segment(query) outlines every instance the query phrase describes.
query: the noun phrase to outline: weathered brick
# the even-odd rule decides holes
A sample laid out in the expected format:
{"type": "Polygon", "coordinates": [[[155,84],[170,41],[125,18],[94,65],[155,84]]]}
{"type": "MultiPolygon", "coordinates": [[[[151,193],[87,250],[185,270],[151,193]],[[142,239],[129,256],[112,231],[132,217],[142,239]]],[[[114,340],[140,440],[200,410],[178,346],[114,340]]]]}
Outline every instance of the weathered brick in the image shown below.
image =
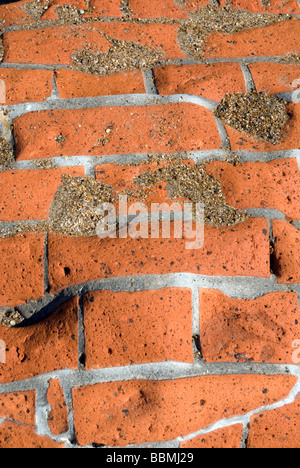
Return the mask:
{"type": "Polygon", "coordinates": [[[297,149],[300,145],[300,137],[298,129],[299,128],[300,112],[300,103],[291,103],[287,105],[287,111],[291,117],[282,131],[282,140],[276,145],[263,141],[259,141],[253,137],[250,136],[246,133],[242,133],[232,128],[225,124],[225,127],[229,137],[232,151],[240,151],[244,150],[249,151],[267,152],[274,151],[283,151],[293,149],[297,149]]]}
{"type": "Polygon", "coordinates": [[[216,101],[221,101],[227,93],[240,92],[245,94],[246,90],[245,80],[240,65],[236,63],[215,63],[217,64],[200,65],[168,66],[154,69],[155,83],[160,95],[183,94],[198,95],[216,101]]]}
{"type": "Polygon", "coordinates": [[[278,220],[273,220],[272,222],[274,241],[273,269],[279,283],[287,284],[300,283],[300,232],[292,225],[284,221],[278,220]]]}
{"type": "Polygon", "coordinates": [[[13,420],[19,423],[35,426],[36,422],[35,410],[36,402],[36,391],[27,391],[25,392],[20,392],[8,393],[0,394],[0,418],[5,418],[13,420]]]}
{"type": "MultiPolygon", "coordinates": [[[[12,4],[4,5],[0,5],[0,17],[6,27],[20,25],[22,26],[32,24],[37,20],[44,21],[52,20],[56,21],[61,18],[58,13],[57,7],[65,5],[74,7],[79,10],[83,18],[87,18],[95,16],[108,17],[122,17],[122,13],[120,9],[120,0],[101,0],[101,3],[97,0],[90,0],[90,10],[88,10],[85,0],[52,0],[47,9],[42,12],[40,16],[36,13],[35,17],[25,11],[24,6],[31,3],[35,4],[37,0],[23,0],[12,4]]],[[[44,0],[39,0],[42,5],[46,5],[44,0]]]]}
{"type": "Polygon", "coordinates": [[[68,412],[65,400],[64,393],[59,380],[52,379],[49,381],[49,385],[47,393],[47,400],[50,406],[51,406],[51,410],[48,416],[48,424],[53,435],[58,435],[63,434],[67,432],[69,428],[68,419],[68,412]]]}
{"type": "Polygon", "coordinates": [[[3,40],[5,51],[3,62],[22,63],[61,64],[72,65],[72,61],[71,56],[77,51],[84,48],[84,45],[88,42],[95,43],[100,51],[106,52],[109,48],[109,43],[96,29],[88,25],[78,26],[72,25],[25,31],[15,31],[3,34],[3,40]]]}
{"type": "Polygon", "coordinates": [[[300,395],[298,395],[293,403],[284,406],[273,410],[256,414],[251,417],[249,436],[247,442],[247,448],[282,449],[293,449],[300,448],[300,395]]]}
{"type": "Polygon", "coordinates": [[[91,9],[93,10],[91,14],[98,16],[103,16],[120,17],[122,16],[122,12],[120,9],[120,5],[121,5],[119,0],[105,0],[100,2],[97,0],[91,0],[90,5],[91,9]]]}
{"type": "Polygon", "coordinates": [[[14,131],[17,160],[44,158],[57,156],[122,154],[127,153],[168,152],[216,149],[221,148],[221,142],[214,118],[210,111],[197,105],[184,103],[178,104],[173,104],[130,107],[107,107],[84,109],[43,111],[28,113],[14,120],[14,131]],[[56,141],[59,135],[64,136],[64,141],[56,141]],[[110,127],[109,137],[107,131],[110,127]]]}
{"type": "Polygon", "coordinates": [[[243,424],[237,424],[232,426],[227,427],[210,432],[180,443],[180,448],[184,449],[195,448],[209,449],[213,448],[224,449],[239,449],[241,446],[241,441],[243,433],[243,424]]]}
{"type": "MultiPolygon", "coordinates": [[[[120,0],[101,0],[101,3],[97,0],[90,0],[88,10],[85,0],[53,0],[46,11],[41,18],[41,20],[56,20],[62,17],[61,16],[57,7],[66,5],[70,6],[74,6],[79,11],[82,18],[95,17],[93,16],[106,17],[121,17],[122,13],[120,9],[120,0]]],[[[76,23],[76,20],[73,21],[76,23]]]]}
{"type": "Polygon", "coordinates": [[[48,212],[54,196],[58,187],[62,182],[62,174],[69,174],[75,176],[85,176],[84,167],[69,168],[45,169],[31,170],[6,171],[1,173],[0,186],[0,221],[40,220],[48,218],[48,212]]]}
{"type": "Polygon", "coordinates": [[[6,364],[0,364],[0,383],[6,383],[30,378],[45,373],[68,368],[71,369],[76,369],[78,365],[78,297],[74,299],[62,306],[50,317],[37,324],[21,328],[8,328],[0,325],[0,333],[1,339],[6,343],[6,364]]]}
{"type": "Polygon", "coordinates": [[[209,0],[174,0],[175,3],[179,5],[182,9],[189,13],[190,12],[194,12],[204,6],[206,6],[210,3],[209,0]]]}
{"type": "Polygon", "coordinates": [[[249,67],[255,83],[257,91],[265,91],[269,94],[276,94],[291,91],[296,91],[300,87],[299,74],[299,65],[295,64],[266,63],[251,63],[249,67]]]}
{"type": "Polygon", "coordinates": [[[72,55],[88,46],[89,50],[101,52],[107,52],[111,46],[110,42],[103,36],[102,32],[113,38],[126,41],[132,41],[149,47],[154,50],[160,50],[165,54],[164,59],[187,58],[181,51],[177,42],[177,33],[179,26],[171,24],[167,25],[157,24],[140,24],[116,22],[116,23],[95,22],[81,25],[67,25],[35,30],[21,31],[14,31],[3,34],[3,38],[5,53],[3,61],[9,63],[21,63],[56,64],[73,65],[72,55]]]}
{"type": "MultiPolygon", "coordinates": [[[[103,164],[96,166],[96,180],[100,181],[113,187],[113,196],[117,202],[119,194],[130,193],[137,193],[139,187],[134,184],[134,180],[143,174],[148,173],[154,173],[165,165],[161,162],[144,163],[132,166],[122,166],[114,164],[103,164]]],[[[160,181],[152,187],[143,188],[143,202],[148,208],[153,210],[152,203],[159,203],[157,204],[168,202],[171,204],[174,200],[171,199],[168,193],[168,185],[165,180],[160,181]]],[[[189,160],[181,162],[194,166],[195,165],[194,161],[189,160]]]]}
{"type": "Polygon", "coordinates": [[[78,443],[82,446],[92,443],[102,444],[110,446],[124,446],[130,444],[170,440],[187,435],[209,426],[221,419],[245,414],[264,405],[271,404],[281,400],[287,396],[298,379],[292,376],[229,375],[227,376],[207,376],[164,381],[150,381],[139,380],[123,382],[111,382],[73,389],[73,399],[75,430],[78,443]]]}
{"type": "Polygon", "coordinates": [[[274,160],[268,163],[260,162],[247,162],[234,166],[228,163],[217,161],[209,163],[206,167],[206,171],[221,181],[222,189],[227,201],[230,205],[240,209],[261,208],[267,208],[280,210],[290,218],[296,220],[300,219],[300,176],[298,163],[296,158],[274,160]]]}
{"type": "Polygon", "coordinates": [[[91,369],[105,367],[117,367],[134,364],[169,361],[193,362],[192,339],[192,314],[191,291],[178,288],[168,288],[157,291],[120,292],[115,293],[108,291],[99,291],[91,293],[85,296],[84,305],[84,317],[86,368],[91,369]]]}
{"type": "MultiPolygon", "coordinates": [[[[281,0],[272,0],[268,1],[260,0],[251,0],[251,2],[248,0],[230,0],[230,4],[237,9],[242,9],[250,11],[257,13],[261,13],[266,12],[276,14],[296,14],[300,12],[299,6],[296,0],[285,0],[284,2],[281,0]]],[[[228,4],[227,0],[220,0],[220,5],[224,7],[228,4]]]]}
{"type": "Polygon", "coordinates": [[[292,344],[300,335],[300,314],[297,293],[272,293],[253,300],[246,300],[231,298],[216,290],[201,290],[200,295],[200,326],[201,348],[204,359],[208,362],[260,362],[293,364],[293,355],[294,351],[292,344]]]}
{"type": "Polygon", "coordinates": [[[3,22],[2,26],[8,27],[10,26],[30,24],[34,22],[33,18],[30,18],[22,7],[31,0],[23,0],[12,4],[5,4],[0,5],[0,23],[3,22]]]}
{"type": "Polygon", "coordinates": [[[46,436],[42,436],[37,434],[34,427],[25,425],[21,425],[11,421],[5,420],[0,426],[0,448],[10,449],[15,448],[22,449],[27,449],[31,448],[38,449],[52,449],[63,448],[66,446],[62,443],[58,443],[46,436]]]}
{"type": "Polygon", "coordinates": [[[259,28],[248,29],[244,31],[231,34],[215,33],[210,35],[207,40],[204,58],[222,58],[261,57],[283,56],[287,54],[300,54],[300,46],[298,37],[299,27],[299,20],[285,21],[268,26],[259,28]],[[288,40],[284,41],[281,39],[288,36],[288,40]]]}
{"type": "Polygon", "coordinates": [[[0,92],[0,104],[11,105],[28,102],[40,102],[45,100],[51,95],[52,89],[52,82],[53,72],[45,70],[19,69],[10,69],[6,68],[4,69],[0,69],[0,79],[1,87],[5,85],[5,100],[1,100],[2,94],[0,92]]]}
{"type": "Polygon", "coordinates": [[[133,94],[144,93],[146,92],[142,73],[140,70],[135,70],[108,76],[87,75],[80,72],[61,69],[56,71],[56,82],[60,98],[74,98],[100,96],[103,95],[133,94]]]}
{"type": "Polygon", "coordinates": [[[0,306],[14,306],[22,304],[30,300],[36,300],[44,295],[43,263],[44,253],[44,236],[36,233],[27,233],[29,234],[18,235],[11,238],[0,238],[0,254],[1,258],[0,271],[0,289],[1,293],[0,306]]]}
{"type": "Polygon", "coordinates": [[[242,276],[270,277],[268,227],[267,220],[255,218],[231,227],[206,227],[204,246],[197,250],[186,250],[186,239],[172,239],[173,230],[171,226],[171,239],[101,239],[97,237],[83,238],[72,237],[49,234],[49,275],[52,293],[58,291],[69,286],[102,278],[133,275],[164,274],[179,272],[187,272],[205,275],[242,276]]]}
{"type": "Polygon", "coordinates": [[[179,19],[190,18],[185,9],[181,8],[174,0],[165,0],[163,3],[159,0],[153,0],[148,3],[143,0],[129,0],[129,6],[133,13],[133,17],[144,18],[158,18],[163,17],[170,18],[179,19]]]}

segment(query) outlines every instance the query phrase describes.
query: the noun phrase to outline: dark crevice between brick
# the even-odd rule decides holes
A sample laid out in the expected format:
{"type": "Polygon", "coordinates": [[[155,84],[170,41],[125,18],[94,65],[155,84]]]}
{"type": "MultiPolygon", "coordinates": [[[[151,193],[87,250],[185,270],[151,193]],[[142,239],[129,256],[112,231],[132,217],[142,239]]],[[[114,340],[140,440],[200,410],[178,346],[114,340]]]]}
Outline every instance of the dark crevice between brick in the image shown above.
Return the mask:
{"type": "Polygon", "coordinates": [[[85,343],[84,322],[84,297],[80,296],[79,302],[78,317],[78,366],[79,370],[85,370],[86,364],[85,343]]]}
{"type": "Polygon", "coordinates": [[[195,334],[194,336],[193,334],[193,339],[197,352],[197,357],[201,359],[203,358],[201,344],[200,336],[199,334],[195,334]]]}
{"type": "Polygon", "coordinates": [[[274,239],[273,238],[270,242],[270,265],[271,273],[275,275],[277,276],[275,277],[280,277],[281,275],[281,266],[278,258],[276,254],[275,247],[274,239]]]}

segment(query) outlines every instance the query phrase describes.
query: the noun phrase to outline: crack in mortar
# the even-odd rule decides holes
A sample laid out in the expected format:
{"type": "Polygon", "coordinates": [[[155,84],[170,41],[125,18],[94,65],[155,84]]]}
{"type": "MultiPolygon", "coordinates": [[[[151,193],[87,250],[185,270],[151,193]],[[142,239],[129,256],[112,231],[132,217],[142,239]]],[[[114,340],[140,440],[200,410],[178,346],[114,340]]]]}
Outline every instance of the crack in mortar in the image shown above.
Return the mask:
{"type": "MultiPolygon", "coordinates": [[[[174,274],[156,275],[146,275],[114,278],[91,281],[79,284],[66,288],[55,294],[46,293],[43,297],[36,301],[30,301],[14,308],[10,307],[0,307],[0,313],[4,313],[8,311],[19,314],[23,321],[22,326],[28,326],[39,322],[50,316],[61,306],[76,296],[82,296],[87,293],[99,290],[108,290],[113,292],[124,291],[130,291],[159,290],[167,287],[172,288],[192,288],[193,293],[201,288],[208,289],[216,289],[221,291],[229,297],[240,299],[256,299],[272,292],[297,292],[300,304],[300,284],[290,285],[278,284],[275,275],[271,275],[270,279],[247,277],[214,277],[185,273],[172,273],[174,274]]],[[[197,298],[193,296],[194,304],[194,311],[198,314],[197,298]]],[[[194,332],[198,333],[198,325],[196,325],[197,319],[194,319],[194,332]]]]}

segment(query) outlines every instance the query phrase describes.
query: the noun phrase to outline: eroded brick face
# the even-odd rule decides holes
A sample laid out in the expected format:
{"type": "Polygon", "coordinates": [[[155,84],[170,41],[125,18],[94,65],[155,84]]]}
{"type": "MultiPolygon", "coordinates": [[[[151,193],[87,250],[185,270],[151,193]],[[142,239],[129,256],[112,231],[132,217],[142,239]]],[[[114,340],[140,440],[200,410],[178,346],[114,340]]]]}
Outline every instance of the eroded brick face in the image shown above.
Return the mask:
{"type": "Polygon", "coordinates": [[[300,80],[299,3],[295,0],[236,0],[215,2],[204,0],[23,0],[0,6],[0,448],[126,448],[129,454],[141,445],[148,448],[166,447],[187,450],[202,448],[299,448],[300,282],[300,194],[299,159],[300,80]],[[191,218],[180,219],[183,207],[191,218]],[[196,213],[204,215],[197,225],[196,213]],[[108,235],[100,235],[104,226],[108,235]]]}

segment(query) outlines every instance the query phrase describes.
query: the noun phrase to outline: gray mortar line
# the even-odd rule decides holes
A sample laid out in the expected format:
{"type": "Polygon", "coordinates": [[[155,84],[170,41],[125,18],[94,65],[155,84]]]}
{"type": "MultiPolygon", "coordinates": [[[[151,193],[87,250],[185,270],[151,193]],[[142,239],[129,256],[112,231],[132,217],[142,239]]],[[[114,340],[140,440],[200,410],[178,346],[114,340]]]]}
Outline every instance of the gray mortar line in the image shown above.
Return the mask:
{"type": "Polygon", "coordinates": [[[159,95],[158,91],[156,87],[154,77],[154,73],[152,69],[148,69],[150,70],[142,70],[143,77],[144,81],[145,89],[147,94],[155,95],[159,95]]]}
{"type": "MultiPolygon", "coordinates": [[[[300,390],[300,384],[299,380],[298,380],[288,396],[288,397],[273,404],[262,406],[251,411],[244,415],[232,417],[232,418],[220,420],[217,422],[206,428],[184,437],[179,437],[178,439],[180,442],[190,440],[201,435],[236,424],[248,425],[252,416],[268,411],[272,411],[283,407],[292,404],[295,400],[300,390]]],[[[297,375],[299,379],[300,374],[300,367],[297,375]]]]}
{"type": "Polygon", "coordinates": [[[48,416],[51,410],[51,406],[49,404],[47,400],[47,394],[49,383],[46,385],[36,387],[36,430],[37,434],[42,435],[49,435],[50,431],[48,424],[48,416]]]}
{"type": "Polygon", "coordinates": [[[59,99],[59,93],[56,82],[55,73],[53,73],[52,82],[52,92],[50,96],[45,100],[48,102],[55,101],[59,99]]]}
{"type": "MultiPolygon", "coordinates": [[[[256,299],[273,292],[296,292],[300,299],[300,284],[279,284],[274,274],[269,278],[209,276],[186,273],[174,273],[172,274],[145,275],[135,276],[121,277],[91,281],[66,288],[55,294],[45,294],[44,297],[37,301],[30,301],[25,304],[14,307],[26,320],[23,325],[36,323],[51,315],[61,306],[72,299],[77,296],[82,296],[87,293],[102,290],[115,292],[124,291],[128,291],[133,292],[137,291],[158,290],[166,288],[189,288],[194,292],[198,289],[215,289],[221,291],[229,297],[240,299],[256,299]]],[[[193,308],[194,312],[193,327],[196,328],[198,300],[196,295],[194,297],[193,308]]],[[[0,307],[0,311],[9,309],[7,307],[0,307]]],[[[198,328],[194,331],[198,332],[198,328]]]]}
{"type": "MultiPolygon", "coordinates": [[[[218,363],[214,364],[184,364],[168,361],[170,362],[138,365],[115,368],[109,368],[86,372],[65,370],[57,371],[20,381],[0,385],[0,394],[21,391],[35,390],[37,394],[36,414],[37,418],[37,434],[46,435],[59,442],[66,442],[69,449],[76,446],[75,437],[72,398],[72,389],[88,385],[94,385],[100,383],[139,380],[149,381],[174,380],[185,378],[198,377],[212,375],[268,375],[272,376],[288,374],[300,377],[300,366],[269,364],[218,363]],[[60,436],[53,436],[50,431],[47,418],[50,407],[47,400],[47,391],[50,379],[59,379],[63,389],[68,410],[69,432],[60,436]]],[[[252,415],[271,410],[281,407],[294,401],[299,391],[299,379],[287,398],[272,405],[260,407],[244,415],[218,421],[210,426],[194,433],[179,437],[173,441],[148,443],[137,445],[130,445],[127,447],[166,447],[178,446],[181,441],[193,438],[220,428],[224,428],[237,423],[248,424],[252,415]]]]}
{"type": "MultiPolygon", "coordinates": [[[[154,65],[154,68],[158,68],[175,65],[177,66],[192,65],[203,65],[219,63],[238,63],[241,65],[246,65],[252,63],[264,63],[264,62],[288,64],[286,61],[287,55],[283,56],[271,56],[257,57],[249,56],[251,57],[233,58],[205,58],[201,60],[185,59],[170,59],[162,60],[156,65],[154,65]]],[[[72,65],[60,64],[46,64],[28,63],[2,62],[0,65],[0,69],[10,68],[15,69],[34,69],[54,71],[57,69],[64,69],[74,71],[74,67],[72,65]]],[[[145,71],[142,69],[135,69],[138,70],[145,71]]]]}
{"type": "Polygon", "coordinates": [[[85,370],[85,341],[84,320],[84,297],[82,294],[79,299],[78,328],[78,368],[81,370],[85,370]]]}
{"type": "Polygon", "coordinates": [[[221,139],[222,145],[222,149],[225,151],[231,152],[231,143],[228,134],[224,125],[222,121],[214,114],[213,114],[219,134],[221,139]]]}
{"type": "MultiPolygon", "coordinates": [[[[48,159],[53,163],[54,168],[63,168],[80,166],[84,166],[87,174],[94,176],[95,166],[105,164],[111,164],[111,163],[123,165],[138,164],[141,162],[148,161],[150,155],[158,153],[131,153],[129,154],[120,154],[92,156],[85,155],[53,157],[48,159]]],[[[279,159],[296,158],[300,168],[300,150],[291,150],[268,152],[267,153],[246,151],[233,151],[239,157],[242,162],[246,162],[250,161],[267,163],[279,159]]],[[[178,155],[185,159],[191,159],[197,162],[208,160],[226,160],[228,153],[224,148],[219,150],[194,151],[167,153],[170,157],[178,155]]],[[[17,160],[13,163],[12,170],[43,170],[37,166],[44,158],[33,160],[17,160]]]]}
{"type": "Polygon", "coordinates": [[[264,375],[266,376],[289,375],[295,376],[299,379],[300,365],[285,364],[281,364],[218,362],[216,363],[198,363],[192,364],[181,362],[169,361],[144,364],[136,364],[119,367],[110,367],[85,371],[65,369],[51,372],[16,381],[0,384],[0,394],[35,390],[38,388],[48,388],[48,383],[50,379],[59,379],[62,387],[66,395],[70,395],[72,389],[103,383],[133,381],[141,380],[142,381],[161,381],[212,376],[264,375]]]}
{"type": "Polygon", "coordinates": [[[95,108],[108,107],[126,107],[153,106],[167,104],[173,104],[186,103],[198,105],[212,111],[218,106],[218,103],[199,96],[184,94],[178,94],[166,96],[160,96],[145,94],[129,94],[127,95],[105,96],[86,98],[77,98],[50,100],[49,99],[42,102],[35,102],[0,106],[4,110],[9,110],[9,118],[12,120],[30,112],[53,110],[69,110],[95,108]]]}
{"type": "Polygon", "coordinates": [[[284,92],[273,95],[279,99],[283,99],[287,101],[289,103],[293,102],[295,103],[299,103],[300,101],[300,92],[299,88],[294,91],[284,92]]]}
{"type": "Polygon", "coordinates": [[[30,63],[19,63],[1,62],[0,65],[0,69],[4,69],[8,68],[15,69],[19,69],[24,70],[22,69],[31,70],[38,70],[55,71],[55,69],[67,69],[71,70],[73,68],[72,67],[68,65],[58,64],[53,65],[30,63]]]}
{"type": "MultiPolygon", "coordinates": [[[[53,27],[82,26],[97,23],[108,23],[110,22],[115,23],[130,24],[147,25],[154,24],[169,25],[171,20],[173,25],[177,24],[179,26],[188,23],[192,20],[188,18],[178,19],[180,18],[173,18],[161,17],[149,19],[131,17],[125,18],[106,16],[94,16],[90,17],[82,18],[74,24],[74,21],[68,22],[64,20],[55,19],[51,20],[40,20],[34,23],[23,25],[14,25],[5,27],[5,25],[1,28],[4,30],[4,34],[7,33],[17,31],[28,31],[41,30],[53,27]]],[[[300,14],[284,14],[287,16],[286,21],[287,21],[291,18],[296,19],[300,19],[300,14]]],[[[218,0],[212,0],[212,2],[218,2],[218,0]]],[[[256,28],[248,28],[250,30],[256,28]]]]}
{"type": "Polygon", "coordinates": [[[241,62],[240,65],[244,78],[246,86],[246,91],[247,93],[251,93],[256,90],[256,88],[255,83],[250,70],[248,66],[245,63],[241,62]]]}
{"type": "Polygon", "coordinates": [[[240,448],[242,449],[246,449],[250,431],[250,417],[248,420],[244,421],[243,426],[243,432],[241,441],[241,445],[240,448]]]}

